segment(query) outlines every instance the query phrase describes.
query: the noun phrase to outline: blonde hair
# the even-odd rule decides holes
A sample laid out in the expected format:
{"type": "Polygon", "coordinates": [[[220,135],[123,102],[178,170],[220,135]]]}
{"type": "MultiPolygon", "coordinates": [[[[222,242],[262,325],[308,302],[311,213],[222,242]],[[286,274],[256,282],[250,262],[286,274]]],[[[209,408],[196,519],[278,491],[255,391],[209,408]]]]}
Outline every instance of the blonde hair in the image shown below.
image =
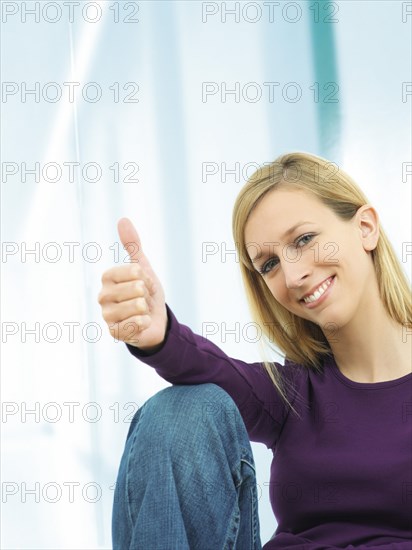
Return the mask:
{"type": "MultiPolygon", "coordinates": [[[[324,334],[319,326],[288,311],[273,297],[261,275],[257,272],[252,263],[245,244],[244,229],[250,215],[257,204],[269,191],[286,186],[311,192],[343,220],[350,220],[361,206],[369,203],[368,199],[355,182],[335,164],[321,157],[304,152],[292,152],[278,157],[271,163],[260,168],[249,178],[240,191],[234,204],[232,222],[233,237],[238,254],[241,274],[253,320],[260,326],[263,335],[276,345],[285,355],[285,369],[289,360],[320,372],[325,355],[331,354],[331,348],[324,334]]],[[[372,252],[372,256],[381,298],[388,313],[397,323],[406,324],[412,323],[412,301],[408,281],[387,236],[379,223],[380,236],[376,247],[372,252]]],[[[282,378],[271,362],[264,358],[263,365],[271,380],[286,402],[291,406],[284,391],[282,378]]],[[[261,357],[265,356],[264,347],[260,341],[261,357]]]]}

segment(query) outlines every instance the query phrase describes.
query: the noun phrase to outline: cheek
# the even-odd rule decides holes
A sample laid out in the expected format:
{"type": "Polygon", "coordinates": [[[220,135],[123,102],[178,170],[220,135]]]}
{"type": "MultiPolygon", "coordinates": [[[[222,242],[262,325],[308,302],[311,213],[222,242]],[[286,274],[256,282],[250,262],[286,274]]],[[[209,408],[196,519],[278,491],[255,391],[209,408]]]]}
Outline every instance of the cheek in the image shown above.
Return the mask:
{"type": "Polygon", "coordinates": [[[288,293],[284,283],[280,281],[268,281],[268,283],[267,284],[271,293],[277,301],[283,305],[288,303],[289,301],[288,293]]]}
{"type": "Polygon", "coordinates": [[[355,284],[362,276],[362,272],[364,268],[364,259],[361,254],[359,250],[354,247],[348,250],[345,246],[345,250],[341,248],[336,256],[338,257],[338,262],[334,264],[340,272],[340,277],[349,282],[351,286],[355,284]]]}

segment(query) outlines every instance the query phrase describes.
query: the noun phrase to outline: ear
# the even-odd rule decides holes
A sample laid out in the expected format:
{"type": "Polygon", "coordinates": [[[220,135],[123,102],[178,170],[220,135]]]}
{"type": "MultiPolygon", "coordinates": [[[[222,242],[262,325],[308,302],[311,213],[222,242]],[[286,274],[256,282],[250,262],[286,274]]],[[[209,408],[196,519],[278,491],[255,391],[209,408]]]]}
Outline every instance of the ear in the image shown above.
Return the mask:
{"type": "Polygon", "coordinates": [[[379,218],[377,212],[370,204],[362,205],[357,211],[356,216],[356,223],[358,228],[361,241],[365,250],[370,251],[375,249],[377,245],[379,237],[379,218]]]}

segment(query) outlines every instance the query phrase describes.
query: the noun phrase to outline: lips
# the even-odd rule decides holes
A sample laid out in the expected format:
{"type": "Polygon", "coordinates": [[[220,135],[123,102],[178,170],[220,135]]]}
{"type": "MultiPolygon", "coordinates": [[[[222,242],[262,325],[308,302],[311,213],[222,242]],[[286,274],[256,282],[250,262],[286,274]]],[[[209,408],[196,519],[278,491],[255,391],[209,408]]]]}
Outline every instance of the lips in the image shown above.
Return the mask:
{"type": "Polygon", "coordinates": [[[319,284],[311,289],[311,291],[310,291],[303,296],[302,297],[299,301],[305,301],[304,299],[309,297],[310,296],[311,296],[317,291],[326,283],[326,285],[329,281],[329,285],[330,284],[335,276],[335,275],[329,277],[324,280],[319,284]]]}

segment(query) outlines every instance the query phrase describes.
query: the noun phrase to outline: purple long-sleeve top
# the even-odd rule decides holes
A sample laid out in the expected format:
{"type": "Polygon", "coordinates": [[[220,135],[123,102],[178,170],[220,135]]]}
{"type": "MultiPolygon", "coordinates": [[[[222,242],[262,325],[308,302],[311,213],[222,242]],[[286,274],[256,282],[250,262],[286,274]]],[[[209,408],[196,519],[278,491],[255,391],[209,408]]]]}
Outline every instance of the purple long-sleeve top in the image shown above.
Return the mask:
{"type": "Polygon", "coordinates": [[[263,546],[263,550],[328,550],[336,548],[370,550],[412,550],[412,373],[391,381],[372,383],[354,382],[342,374],[331,355],[323,361],[322,373],[286,360],[284,365],[274,362],[286,384],[287,396],[300,417],[296,416],[284,402],[263,367],[263,363],[249,363],[230,357],[216,345],[177,320],[167,303],[168,324],[165,339],[160,349],[151,355],[128,344],[127,349],[138,359],[154,368],[161,377],[172,384],[194,384],[212,382],[224,389],[233,399],[241,414],[251,441],[264,443],[273,453],[269,487],[271,504],[278,526],[272,539],[263,546]]]}

